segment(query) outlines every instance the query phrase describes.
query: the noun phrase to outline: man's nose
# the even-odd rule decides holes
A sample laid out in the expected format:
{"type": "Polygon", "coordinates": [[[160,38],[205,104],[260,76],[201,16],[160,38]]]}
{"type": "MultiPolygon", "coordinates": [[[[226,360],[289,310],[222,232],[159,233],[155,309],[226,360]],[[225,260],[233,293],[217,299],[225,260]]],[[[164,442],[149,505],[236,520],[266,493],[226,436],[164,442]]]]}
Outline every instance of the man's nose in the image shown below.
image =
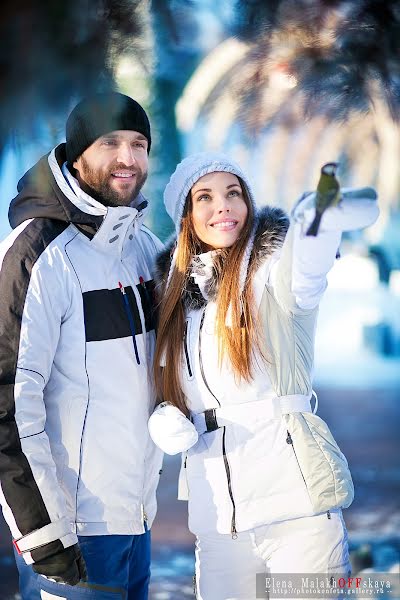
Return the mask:
{"type": "Polygon", "coordinates": [[[121,144],[118,149],[117,161],[127,166],[132,166],[136,161],[135,154],[133,149],[130,144],[121,144]]]}

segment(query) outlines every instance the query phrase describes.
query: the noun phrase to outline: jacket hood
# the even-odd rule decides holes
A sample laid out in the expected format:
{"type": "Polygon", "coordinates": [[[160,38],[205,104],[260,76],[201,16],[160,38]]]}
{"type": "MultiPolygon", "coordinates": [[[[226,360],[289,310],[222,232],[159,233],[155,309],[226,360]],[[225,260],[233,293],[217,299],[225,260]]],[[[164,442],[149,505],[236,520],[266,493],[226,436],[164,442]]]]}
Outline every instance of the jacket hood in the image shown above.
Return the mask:
{"type": "MultiPolygon", "coordinates": [[[[277,207],[265,206],[256,217],[255,234],[248,267],[248,272],[251,276],[283,243],[289,226],[289,219],[285,212],[277,207]]],[[[182,294],[183,303],[188,310],[201,308],[210,300],[215,300],[218,291],[219,275],[220,269],[217,263],[220,256],[223,260],[224,253],[212,251],[204,255],[193,257],[191,271],[186,281],[182,294]],[[205,284],[202,291],[196,281],[198,274],[202,275],[207,274],[205,284]],[[212,255],[211,268],[209,268],[207,254],[212,255]]],[[[175,236],[166,246],[165,250],[158,255],[156,262],[155,277],[157,290],[164,290],[167,283],[176,244],[175,236]]]]}
{"type": "Polygon", "coordinates": [[[11,202],[8,215],[11,227],[14,228],[26,220],[37,217],[47,218],[90,227],[96,231],[103,220],[102,216],[90,214],[79,209],[67,196],[73,197],[74,193],[67,184],[61,189],[56,180],[65,181],[61,168],[66,159],[65,144],[61,144],[53,150],[55,160],[51,169],[49,163],[49,157],[51,153],[44,156],[22,177],[17,186],[18,194],[11,202]]]}
{"type": "Polygon", "coordinates": [[[229,172],[241,178],[245,185],[255,213],[256,213],[256,206],[253,192],[250,184],[246,176],[239,165],[222,153],[216,153],[204,152],[189,156],[179,163],[177,167],[165,189],[164,196],[164,202],[166,210],[175,225],[176,234],[179,235],[182,217],[188,193],[194,184],[203,176],[209,173],[216,172],[229,172]]]}

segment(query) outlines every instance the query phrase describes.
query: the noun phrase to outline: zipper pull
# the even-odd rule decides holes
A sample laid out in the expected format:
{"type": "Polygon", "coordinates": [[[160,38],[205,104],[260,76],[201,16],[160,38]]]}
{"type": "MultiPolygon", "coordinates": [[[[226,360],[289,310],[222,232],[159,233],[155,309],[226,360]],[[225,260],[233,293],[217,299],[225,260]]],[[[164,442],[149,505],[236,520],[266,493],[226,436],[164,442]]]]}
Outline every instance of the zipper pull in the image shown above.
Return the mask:
{"type": "Polygon", "coordinates": [[[331,514],[329,510],[327,512],[327,518],[330,519],[331,519],[331,514]]]}
{"type": "Polygon", "coordinates": [[[232,521],[231,532],[231,536],[233,540],[237,539],[238,537],[238,536],[234,521],[233,523],[232,521]]]}
{"type": "Polygon", "coordinates": [[[288,430],[287,432],[287,436],[286,440],[287,444],[293,444],[293,442],[290,434],[288,430]]]}
{"type": "Polygon", "coordinates": [[[143,522],[147,524],[148,520],[148,518],[144,508],[144,506],[142,503],[141,506],[142,518],[143,522]]]}
{"type": "Polygon", "coordinates": [[[139,215],[147,206],[148,204],[148,202],[147,200],[143,200],[138,206],[137,209],[139,215]]]}

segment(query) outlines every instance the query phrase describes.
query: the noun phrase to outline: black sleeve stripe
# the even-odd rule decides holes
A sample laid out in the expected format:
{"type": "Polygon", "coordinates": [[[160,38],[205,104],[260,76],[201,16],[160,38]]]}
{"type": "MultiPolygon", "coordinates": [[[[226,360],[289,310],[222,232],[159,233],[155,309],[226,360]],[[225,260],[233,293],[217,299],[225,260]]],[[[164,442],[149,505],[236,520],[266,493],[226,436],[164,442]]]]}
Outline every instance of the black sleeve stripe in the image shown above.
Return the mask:
{"type": "Polygon", "coordinates": [[[0,477],[3,494],[12,511],[16,523],[23,536],[50,523],[49,515],[27,459],[22,451],[20,439],[15,417],[14,391],[22,317],[32,269],[37,260],[46,248],[68,227],[68,223],[42,218],[37,218],[28,224],[5,254],[0,275],[0,453],[0,477]]]}

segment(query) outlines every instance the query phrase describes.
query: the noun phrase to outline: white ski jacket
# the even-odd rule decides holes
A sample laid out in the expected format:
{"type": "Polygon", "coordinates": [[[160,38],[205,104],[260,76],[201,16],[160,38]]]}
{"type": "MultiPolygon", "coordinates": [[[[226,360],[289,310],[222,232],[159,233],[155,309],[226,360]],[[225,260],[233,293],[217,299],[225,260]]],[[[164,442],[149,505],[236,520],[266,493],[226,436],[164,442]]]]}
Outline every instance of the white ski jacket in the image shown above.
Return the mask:
{"type": "MultiPolygon", "coordinates": [[[[167,453],[184,452],[180,480],[180,497],[189,499],[189,529],[198,536],[213,531],[235,534],[264,524],[311,515],[350,505],[353,499],[353,484],[346,460],[325,423],[311,409],[314,339],[318,305],[327,285],[326,276],[334,262],[343,231],[368,226],[376,220],[378,212],[374,190],[344,190],[341,206],[326,211],[317,238],[304,235],[315,214],[314,194],[304,196],[294,209],[287,234],[288,220],[280,209],[265,208],[258,217],[257,229],[249,266],[254,272],[253,289],[267,355],[267,363],[257,356],[252,383],[235,381],[228,358],[218,367],[218,349],[215,328],[217,282],[213,265],[213,252],[201,255],[193,262],[192,275],[194,282],[183,294],[186,317],[182,371],[183,388],[192,417],[188,421],[175,407],[161,403],[150,418],[149,427],[153,440],[167,453]]],[[[165,282],[169,268],[171,252],[166,251],[158,261],[161,279],[165,282]]]]}
{"type": "Polygon", "coordinates": [[[54,553],[59,546],[67,547],[77,542],[77,535],[118,534],[139,534],[144,532],[144,518],[151,527],[156,511],[155,493],[163,455],[148,436],[147,420],[154,407],[153,385],[149,378],[155,337],[152,267],[156,253],[162,249],[161,243],[142,223],[146,201],[137,207],[106,208],[79,190],[71,177],[65,179],[61,167],[65,160],[64,143],[35,166],[19,183],[19,193],[10,207],[10,222],[15,229],[0,246],[0,500],[17,548],[29,563],[54,553]]]}

